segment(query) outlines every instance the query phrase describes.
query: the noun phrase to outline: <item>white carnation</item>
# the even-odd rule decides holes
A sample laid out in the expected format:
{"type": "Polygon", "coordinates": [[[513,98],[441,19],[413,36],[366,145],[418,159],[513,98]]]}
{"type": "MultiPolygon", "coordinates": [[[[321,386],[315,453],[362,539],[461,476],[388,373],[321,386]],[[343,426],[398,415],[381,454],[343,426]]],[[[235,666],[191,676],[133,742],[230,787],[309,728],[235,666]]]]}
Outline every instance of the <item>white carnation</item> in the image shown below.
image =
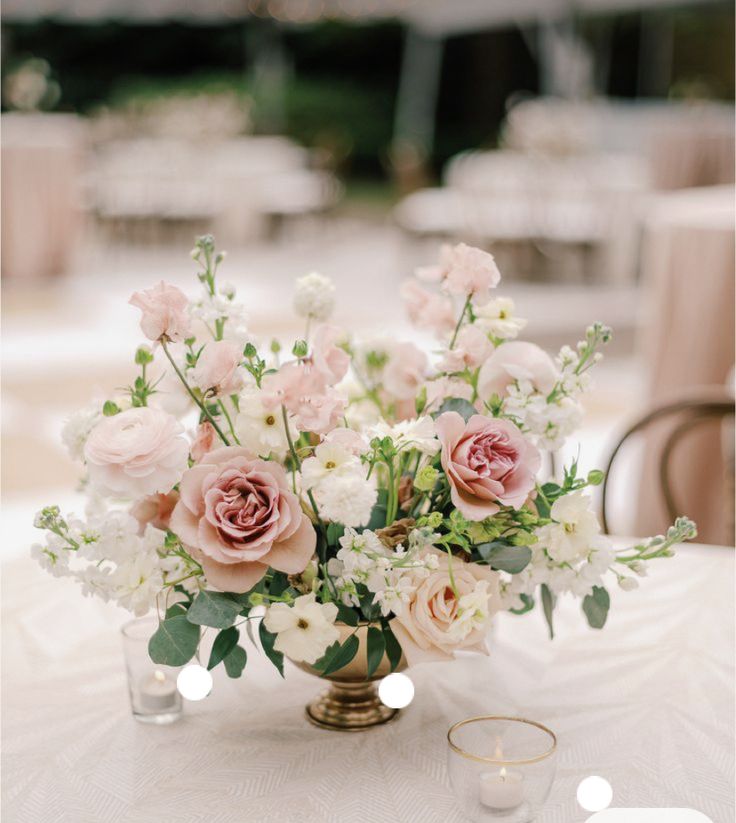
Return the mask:
{"type": "Polygon", "coordinates": [[[318,507],[322,516],[328,520],[340,523],[346,526],[359,527],[367,524],[377,500],[377,490],[374,484],[357,474],[350,474],[346,476],[331,476],[325,479],[316,487],[314,492],[318,507]]]}
{"type": "Polygon", "coordinates": [[[316,272],[313,272],[297,279],[296,284],[293,303],[295,312],[300,316],[322,321],[327,320],[333,311],[335,299],[335,287],[330,278],[316,272]]]}

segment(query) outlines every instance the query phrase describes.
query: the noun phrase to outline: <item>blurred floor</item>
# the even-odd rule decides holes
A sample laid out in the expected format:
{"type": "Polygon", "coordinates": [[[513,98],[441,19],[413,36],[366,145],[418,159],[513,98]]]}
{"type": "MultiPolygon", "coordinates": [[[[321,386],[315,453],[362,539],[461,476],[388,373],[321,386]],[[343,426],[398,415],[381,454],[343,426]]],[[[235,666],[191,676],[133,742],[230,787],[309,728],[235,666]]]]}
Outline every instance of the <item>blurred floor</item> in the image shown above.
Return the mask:
{"type": "MultiPolygon", "coordinates": [[[[41,282],[9,282],[4,289],[3,321],[2,480],[5,527],[12,540],[3,542],[3,554],[25,550],[19,539],[33,539],[30,517],[41,504],[71,500],[80,471],[67,456],[58,438],[62,422],[72,411],[130,381],[135,372],[131,356],[141,339],[137,312],[126,303],[131,293],[164,278],[194,295],[198,286],[187,246],[158,248],[112,248],[97,245],[86,249],[67,278],[41,282]]],[[[417,337],[406,321],[397,286],[416,264],[430,262],[426,247],[413,247],[392,227],[343,218],[324,225],[324,230],[230,251],[220,273],[223,281],[233,282],[248,310],[250,331],[260,339],[296,337],[302,329],[290,310],[293,278],[312,269],[333,277],[339,293],[334,321],[359,336],[387,333],[395,337],[417,337]]],[[[602,287],[519,282],[507,271],[498,293],[515,298],[518,314],[530,320],[523,336],[544,346],[553,354],[563,343],[575,344],[587,324],[597,318],[614,327],[617,342],[597,372],[596,391],[587,398],[588,415],[579,439],[584,457],[583,470],[599,465],[616,432],[642,403],[642,371],[633,353],[638,304],[636,287],[602,287]]],[[[567,451],[574,456],[578,443],[570,443],[567,451]]]]}

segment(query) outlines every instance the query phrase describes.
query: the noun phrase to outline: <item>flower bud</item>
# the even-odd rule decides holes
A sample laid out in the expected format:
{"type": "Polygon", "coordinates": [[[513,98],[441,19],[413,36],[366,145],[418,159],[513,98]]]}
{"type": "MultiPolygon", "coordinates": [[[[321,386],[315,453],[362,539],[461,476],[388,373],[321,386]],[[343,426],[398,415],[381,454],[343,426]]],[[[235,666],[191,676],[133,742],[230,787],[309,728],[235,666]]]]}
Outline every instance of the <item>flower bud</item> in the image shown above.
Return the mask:
{"type": "Polygon", "coordinates": [[[251,606],[254,607],[260,606],[264,604],[264,596],[260,593],[254,592],[250,594],[248,599],[251,606]]]}
{"type": "Polygon", "coordinates": [[[588,473],[587,479],[587,484],[595,486],[600,485],[603,481],[605,476],[603,472],[599,470],[593,470],[588,473]]]}
{"type": "Polygon", "coordinates": [[[138,346],[135,355],[135,363],[138,365],[147,365],[154,361],[153,355],[151,349],[147,346],[138,346]]]}
{"type": "Polygon", "coordinates": [[[433,489],[439,475],[439,471],[431,466],[424,466],[416,475],[414,482],[414,486],[418,491],[429,492],[433,489]]]}
{"type": "Polygon", "coordinates": [[[625,591],[632,591],[638,588],[638,582],[635,578],[622,576],[618,578],[618,582],[621,589],[625,591]]]}

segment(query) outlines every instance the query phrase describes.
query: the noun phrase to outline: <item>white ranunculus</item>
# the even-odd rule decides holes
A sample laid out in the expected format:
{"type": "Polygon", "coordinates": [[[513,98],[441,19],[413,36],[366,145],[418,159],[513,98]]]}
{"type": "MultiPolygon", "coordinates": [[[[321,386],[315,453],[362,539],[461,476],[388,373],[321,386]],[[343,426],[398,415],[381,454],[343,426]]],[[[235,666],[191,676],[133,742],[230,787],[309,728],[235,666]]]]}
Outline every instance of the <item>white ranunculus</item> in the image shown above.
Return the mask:
{"type": "Polygon", "coordinates": [[[274,648],[296,662],[314,663],[323,656],[328,647],[339,639],[339,631],[334,625],[337,615],[337,607],[332,603],[318,603],[314,594],[310,593],[296,598],[291,606],[284,603],[275,603],[269,606],[264,619],[264,624],[268,631],[277,635],[274,648]]]}
{"type": "MultiPolygon", "coordinates": [[[[262,400],[262,394],[260,390],[250,390],[241,394],[239,398],[239,412],[235,421],[235,429],[242,446],[263,457],[273,456],[278,459],[282,459],[288,450],[288,441],[284,425],[283,416],[280,412],[269,409],[264,406],[262,400]]],[[[290,418],[290,424],[293,428],[293,419],[290,418]]]]}
{"type": "Polygon", "coordinates": [[[322,321],[327,320],[333,311],[335,298],[335,287],[330,278],[316,272],[312,272],[296,280],[296,284],[293,304],[296,313],[300,316],[322,321]]]}

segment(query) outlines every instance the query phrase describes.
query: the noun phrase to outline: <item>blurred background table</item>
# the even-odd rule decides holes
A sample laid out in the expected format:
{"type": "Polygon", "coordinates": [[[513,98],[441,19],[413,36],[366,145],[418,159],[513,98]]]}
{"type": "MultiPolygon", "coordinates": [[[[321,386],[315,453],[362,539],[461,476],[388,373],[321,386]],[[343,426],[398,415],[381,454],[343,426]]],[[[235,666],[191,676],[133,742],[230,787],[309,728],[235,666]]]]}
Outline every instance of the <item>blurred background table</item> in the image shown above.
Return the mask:
{"type": "Polygon", "coordinates": [[[684,546],[634,592],[611,591],[612,610],[603,633],[588,629],[576,600],[561,599],[556,616],[556,640],[549,642],[541,614],[499,616],[491,637],[491,657],[466,656],[452,664],[429,664],[409,671],[417,689],[414,703],[393,723],[356,736],[327,732],[308,725],[302,707],[322,684],[289,665],[285,682],[261,653],[247,642],[249,661],[243,678],[233,682],[217,671],[212,695],[200,703],[186,705],[183,721],[168,727],[140,726],[130,715],[118,627],[124,614],[82,597],[74,583],[50,579],[28,559],[12,559],[3,567],[3,718],[4,724],[3,813],[7,823],[67,822],[72,823],[157,823],[161,821],[227,823],[341,823],[363,820],[410,823],[462,823],[446,778],[446,731],[454,720],[483,713],[517,714],[544,722],[559,735],[558,775],[539,823],[581,823],[588,817],[575,802],[577,783],[593,772],[612,783],[615,807],[693,807],[717,823],[733,823],[734,725],[734,553],[715,546],[684,546]]]}

